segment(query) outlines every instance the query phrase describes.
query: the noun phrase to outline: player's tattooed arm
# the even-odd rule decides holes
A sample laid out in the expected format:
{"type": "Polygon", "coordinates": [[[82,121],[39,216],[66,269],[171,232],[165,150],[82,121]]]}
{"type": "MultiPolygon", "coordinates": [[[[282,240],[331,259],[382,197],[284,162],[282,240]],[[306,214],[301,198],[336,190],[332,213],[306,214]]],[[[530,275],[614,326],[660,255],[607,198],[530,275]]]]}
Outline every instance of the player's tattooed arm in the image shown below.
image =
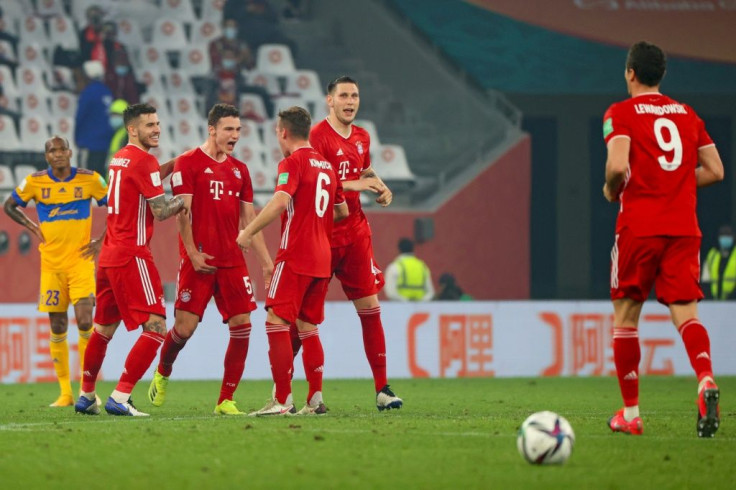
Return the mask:
{"type": "Polygon", "coordinates": [[[379,195],[375,201],[385,207],[391,204],[392,200],[392,193],[388,186],[385,184],[372,167],[367,168],[361,174],[361,180],[370,179],[377,182],[379,184],[375,187],[379,195]]]}
{"type": "Polygon", "coordinates": [[[160,221],[167,219],[183,210],[186,214],[186,209],[184,206],[184,202],[181,196],[177,196],[167,200],[163,194],[152,199],[148,200],[149,206],[155,218],[160,221]]]}
{"type": "Polygon", "coordinates": [[[13,220],[26,228],[37,237],[38,237],[41,243],[45,243],[45,239],[39,225],[27,217],[19,208],[18,203],[14,200],[12,196],[8,196],[4,204],[4,212],[13,220]]]}

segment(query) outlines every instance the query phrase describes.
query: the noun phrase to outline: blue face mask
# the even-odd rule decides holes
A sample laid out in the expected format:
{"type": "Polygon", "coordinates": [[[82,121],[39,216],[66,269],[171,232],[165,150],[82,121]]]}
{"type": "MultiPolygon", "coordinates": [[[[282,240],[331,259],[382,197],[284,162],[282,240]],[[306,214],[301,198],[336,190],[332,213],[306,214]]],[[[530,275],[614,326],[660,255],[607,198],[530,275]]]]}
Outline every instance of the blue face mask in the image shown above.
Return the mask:
{"type": "Polygon", "coordinates": [[[223,30],[224,37],[230,40],[234,40],[236,38],[237,34],[237,28],[233,27],[225,27],[223,30]]]}
{"type": "Polygon", "coordinates": [[[128,66],[122,65],[118,65],[116,66],[115,67],[115,73],[119,76],[123,76],[127,75],[129,70],[128,66]]]}
{"type": "Polygon", "coordinates": [[[731,236],[720,236],[718,240],[719,240],[719,245],[721,249],[726,250],[730,250],[733,245],[735,239],[731,236]]]}
{"type": "Polygon", "coordinates": [[[109,122],[111,127],[115,129],[122,127],[123,123],[123,116],[121,115],[111,115],[109,118],[109,122]]]}
{"type": "Polygon", "coordinates": [[[230,71],[235,69],[236,67],[236,61],[231,59],[226,59],[222,60],[223,68],[230,71]]]}

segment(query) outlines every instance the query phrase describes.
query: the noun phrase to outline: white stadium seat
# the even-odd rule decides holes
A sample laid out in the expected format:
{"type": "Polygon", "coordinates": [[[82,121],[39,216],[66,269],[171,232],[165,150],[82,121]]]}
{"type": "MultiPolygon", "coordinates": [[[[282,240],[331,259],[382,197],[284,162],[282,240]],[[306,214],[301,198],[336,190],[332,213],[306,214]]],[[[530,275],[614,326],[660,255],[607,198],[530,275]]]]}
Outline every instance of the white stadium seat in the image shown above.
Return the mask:
{"type": "Polygon", "coordinates": [[[163,50],[178,50],[187,45],[188,41],[186,37],[183,25],[180,21],[167,18],[159,18],[154,24],[151,44],[156,46],[163,50]]]}
{"type": "Polygon", "coordinates": [[[34,15],[30,15],[21,20],[20,31],[22,33],[21,44],[25,41],[30,40],[42,47],[48,47],[50,44],[48,36],[44,27],[43,19],[34,15]]]}
{"type": "Polygon", "coordinates": [[[259,122],[268,119],[268,117],[265,105],[262,99],[259,95],[251,94],[242,94],[239,98],[239,110],[241,118],[251,119],[259,122]]]}
{"type": "Polygon", "coordinates": [[[114,20],[117,22],[118,30],[117,37],[118,41],[130,48],[137,49],[144,45],[145,43],[139,24],[134,20],[127,17],[114,20]]]}
{"type": "Polygon", "coordinates": [[[9,98],[14,98],[18,97],[19,93],[15,80],[13,76],[12,72],[9,67],[4,65],[0,65],[0,84],[3,88],[4,95],[9,98]]]}
{"type": "Polygon", "coordinates": [[[49,98],[45,95],[38,95],[31,93],[21,96],[22,112],[25,115],[31,115],[46,119],[50,116],[51,112],[49,106],[49,98]]]}
{"type": "Polygon", "coordinates": [[[24,67],[37,67],[47,71],[51,67],[44,53],[42,45],[36,42],[29,42],[21,41],[18,45],[18,62],[24,67]]]}
{"type": "Polygon", "coordinates": [[[0,147],[6,151],[16,151],[20,149],[20,140],[16,131],[15,125],[12,118],[6,115],[0,115],[0,147]]]}
{"type": "Polygon", "coordinates": [[[382,145],[372,152],[372,165],[377,173],[383,180],[390,181],[395,181],[414,182],[416,176],[410,171],[403,147],[396,145],[382,145]]]}
{"type": "MultiPolygon", "coordinates": [[[[17,62],[17,58],[14,51],[11,43],[7,41],[0,41],[0,55],[10,61],[17,62]]],[[[8,68],[6,65],[2,65],[3,67],[8,68]]]]}
{"type": "Polygon", "coordinates": [[[370,139],[370,144],[372,149],[378,148],[381,144],[380,142],[375,124],[369,120],[355,120],[354,124],[362,128],[368,132],[370,139]]]}
{"type": "Polygon", "coordinates": [[[250,85],[260,86],[266,89],[270,96],[274,97],[276,96],[280,96],[282,92],[280,84],[277,75],[270,73],[266,73],[256,70],[244,72],[246,82],[250,85]]]}
{"type": "Polygon", "coordinates": [[[53,92],[50,99],[51,103],[51,113],[55,116],[61,116],[74,117],[76,113],[77,102],[78,100],[76,95],[70,92],[53,92]]]}
{"type": "Polygon", "coordinates": [[[20,142],[21,150],[33,152],[39,152],[44,150],[45,144],[49,137],[49,133],[47,125],[44,119],[34,116],[22,116],[20,124],[20,142]]]}
{"type": "Polygon", "coordinates": [[[279,44],[264,44],[258,47],[256,62],[256,67],[258,71],[279,75],[286,75],[295,71],[295,67],[292,55],[288,46],[279,44]]]}
{"type": "Polygon", "coordinates": [[[16,182],[13,176],[13,172],[11,170],[9,166],[0,164],[0,190],[3,194],[3,199],[7,193],[12,191],[16,186],[16,182]]]}
{"type": "Polygon", "coordinates": [[[14,167],[14,174],[16,185],[20,184],[26,177],[38,171],[38,168],[32,165],[24,164],[16,164],[14,167]]]}
{"type": "Polygon", "coordinates": [[[49,30],[50,46],[54,47],[58,45],[68,50],[79,50],[79,38],[72,19],[63,15],[59,15],[49,20],[49,30]]]}
{"type": "Polygon", "coordinates": [[[138,81],[143,83],[145,86],[145,92],[149,92],[161,94],[165,93],[166,91],[163,81],[162,73],[157,66],[142,69],[137,72],[138,76],[138,81]]]}
{"type": "Polygon", "coordinates": [[[196,93],[189,77],[187,74],[181,71],[173,71],[169,74],[163,76],[164,81],[166,88],[167,95],[179,95],[194,96],[196,93]]]}
{"type": "Polygon", "coordinates": [[[161,0],[160,7],[161,18],[172,19],[187,23],[192,23],[197,20],[190,0],[161,0]]]}
{"type": "Polygon", "coordinates": [[[289,95],[294,95],[312,99],[323,98],[325,97],[318,75],[315,71],[309,70],[297,70],[296,72],[285,75],[286,79],[286,87],[285,92],[289,95]]]}
{"type": "Polygon", "coordinates": [[[24,66],[19,68],[16,74],[16,84],[20,95],[28,93],[33,93],[37,95],[49,95],[49,91],[43,78],[44,72],[41,68],[35,67],[28,67],[24,66]]]}
{"type": "Polygon", "coordinates": [[[190,35],[192,44],[197,45],[209,45],[210,42],[221,36],[221,31],[220,24],[221,23],[206,19],[199,20],[192,23],[190,35]]]}
{"type": "Polygon", "coordinates": [[[165,50],[153,44],[146,44],[141,46],[139,55],[140,61],[140,68],[145,69],[156,70],[163,74],[169,74],[170,69],[166,55],[165,50]]]}
{"type": "Polygon", "coordinates": [[[181,50],[179,61],[180,72],[187,77],[200,76],[210,76],[212,72],[211,60],[207,49],[204,45],[196,46],[194,45],[181,50]]]}
{"type": "Polygon", "coordinates": [[[223,11],[225,0],[202,0],[201,17],[204,20],[208,20],[213,22],[219,25],[222,23],[223,11]]]}

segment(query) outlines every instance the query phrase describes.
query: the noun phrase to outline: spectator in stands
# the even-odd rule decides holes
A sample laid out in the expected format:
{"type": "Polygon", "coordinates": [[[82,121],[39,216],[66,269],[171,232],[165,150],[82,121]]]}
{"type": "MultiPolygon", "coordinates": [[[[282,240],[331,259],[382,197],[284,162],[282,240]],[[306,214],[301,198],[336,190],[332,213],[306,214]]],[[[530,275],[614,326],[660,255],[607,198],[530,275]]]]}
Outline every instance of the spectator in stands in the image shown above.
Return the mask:
{"type": "Polygon", "coordinates": [[[718,245],[710,249],[702,266],[701,284],[711,287],[703,287],[706,297],[717,300],[728,300],[736,298],[736,246],[734,242],[734,231],[730,225],[724,225],[719,228],[718,237],[718,245]]]}
{"type": "Polygon", "coordinates": [[[458,285],[454,276],[450,273],[443,273],[440,277],[439,281],[440,289],[434,299],[436,300],[449,301],[469,301],[474,299],[471,296],[465,293],[462,288],[458,285]]]}
{"type": "Polygon", "coordinates": [[[222,52],[227,48],[236,53],[236,70],[239,71],[246,69],[250,70],[254,67],[255,61],[252,53],[247,43],[238,37],[238,23],[233,19],[223,19],[223,35],[210,42],[209,51],[212,69],[215,73],[223,68],[222,52]]]}
{"type": "MultiPolygon", "coordinates": [[[[273,117],[273,104],[266,89],[262,87],[247,84],[241,72],[238,68],[238,53],[231,48],[226,46],[221,50],[222,64],[220,69],[216,71],[215,88],[210,96],[208,106],[212,106],[218,103],[223,103],[233,105],[237,107],[239,104],[239,95],[245,93],[250,93],[261,96],[269,116],[273,117]]],[[[243,113],[243,117],[251,117],[248,115],[243,113]]]]}
{"type": "Polygon", "coordinates": [[[388,299],[399,301],[427,301],[433,298],[435,292],[430,271],[426,263],[414,255],[414,242],[407,238],[401,238],[398,244],[399,255],[387,268],[385,272],[385,292],[388,299]]]}
{"type": "Polygon", "coordinates": [[[263,44],[271,43],[288,45],[293,55],[296,56],[296,43],[284,36],[278,25],[278,16],[276,12],[266,0],[226,0],[223,9],[223,19],[233,19],[237,22],[239,38],[245,41],[255,52],[263,44]]]}
{"type": "MultiPolygon", "coordinates": [[[[128,144],[128,138],[127,129],[124,124],[123,117],[123,113],[128,106],[128,102],[122,99],[118,99],[113,101],[110,106],[109,123],[114,132],[110,144],[106,161],[108,163],[116,152],[128,144]]],[[[107,173],[101,174],[107,179],[107,173]]]]}
{"type": "Polygon", "coordinates": [[[80,32],[79,40],[81,59],[82,62],[90,60],[98,60],[102,62],[104,67],[106,63],[102,32],[104,11],[97,5],[92,5],[85,12],[88,23],[80,32]]]}
{"type": "Polygon", "coordinates": [[[140,98],[140,93],[139,88],[134,76],[133,70],[127,50],[124,44],[117,40],[117,26],[114,22],[108,21],[103,24],[102,34],[106,60],[105,75],[104,82],[111,89],[114,98],[120,98],[124,99],[130,103],[138,103],[140,98]]]}
{"type": "Polygon", "coordinates": [[[105,175],[107,154],[113,133],[109,123],[109,109],[113,99],[111,90],[102,82],[104,71],[102,63],[96,60],[90,60],[83,63],[83,70],[87,83],[79,96],[77,110],[75,117],[75,142],[80,151],[80,166],[105,175]]]}

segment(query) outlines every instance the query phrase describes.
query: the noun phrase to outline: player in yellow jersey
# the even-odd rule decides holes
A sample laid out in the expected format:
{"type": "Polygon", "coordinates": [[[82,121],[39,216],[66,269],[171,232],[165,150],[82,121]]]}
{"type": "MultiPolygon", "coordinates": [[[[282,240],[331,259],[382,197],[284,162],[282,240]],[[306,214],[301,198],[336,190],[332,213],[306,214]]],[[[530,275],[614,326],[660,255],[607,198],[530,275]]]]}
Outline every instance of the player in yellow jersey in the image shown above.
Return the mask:
{"type": "Polygon", "coordinates": [[[94,259],[101,246],[102,239],[91,240],[91,198],[95,199],[100,206],[106,205],[107,186],[99,173],[70,166],[72,152],[66,139],[55,135],[45,143],[45,156],[49,168],[26,177],[4,203],[4,210],[12,219],[25,227],[40,239],[41,269],[39,311],[48,312],[50,320],[50,350],[61,391],[59,398],[50,407],[70,406],[74,404],[70,378],[67,336],[68,322],[67,311],[70,301],[73,305],[79,333],[78,349],[81,368],[87,343],[92,332],[92,313],[95,297],[95,282],[94,259]],[[28,218],[18,207],[26,207],[31,200],[35,200],[39,223],[28,218]]]}

